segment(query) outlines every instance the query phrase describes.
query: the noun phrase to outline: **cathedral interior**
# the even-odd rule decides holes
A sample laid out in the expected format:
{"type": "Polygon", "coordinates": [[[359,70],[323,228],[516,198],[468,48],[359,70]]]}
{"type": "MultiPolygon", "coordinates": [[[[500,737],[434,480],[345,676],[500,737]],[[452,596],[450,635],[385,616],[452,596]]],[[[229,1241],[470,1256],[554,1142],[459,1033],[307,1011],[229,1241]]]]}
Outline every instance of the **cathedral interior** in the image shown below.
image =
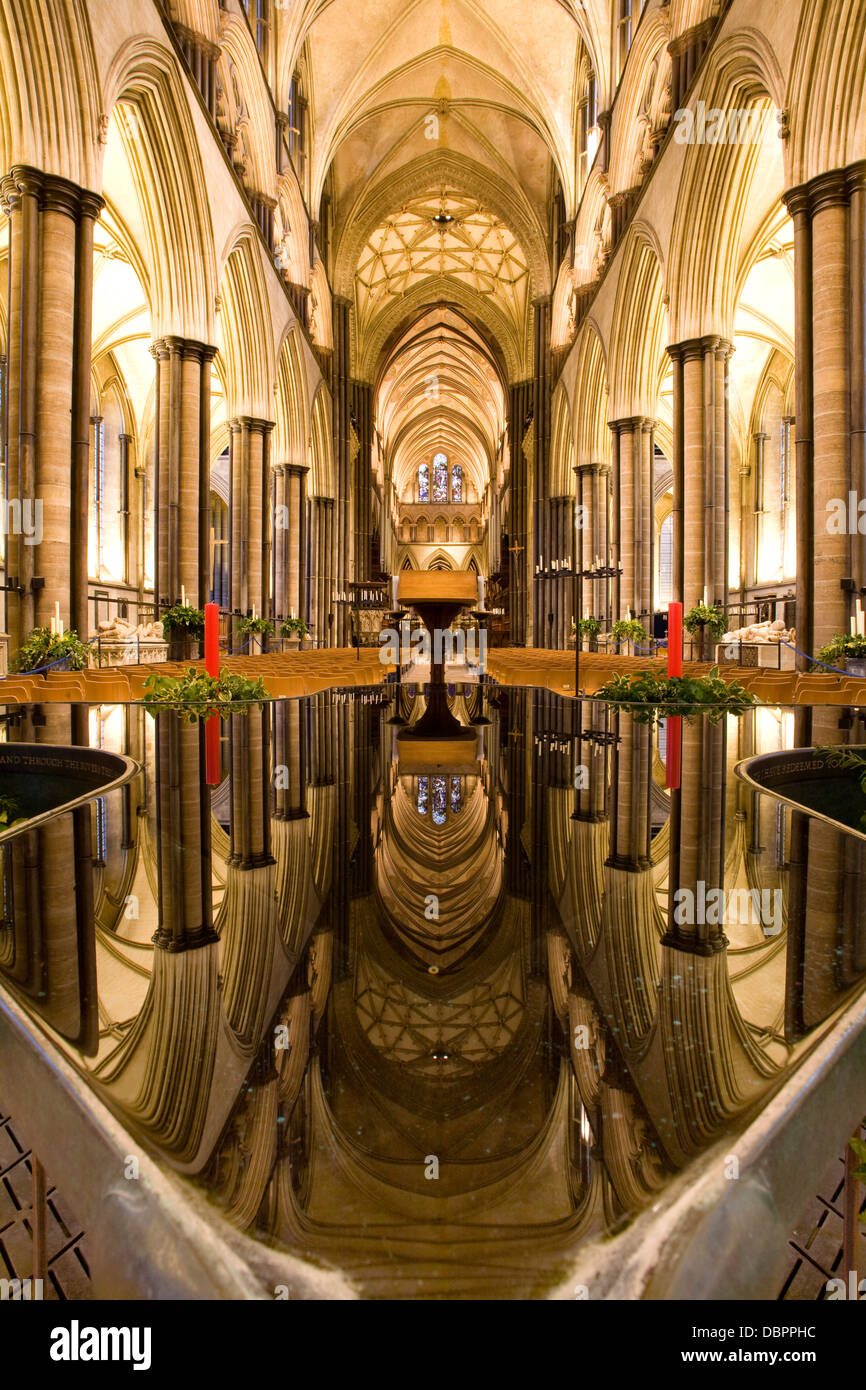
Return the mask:
{"type": "Polygon", "coordinates": [[[866,173],[866,6],[862,0],[46,0],[0,0],[0,1296],[68,1300],[825,1300],[866,1268],[866,696],[866,173]]]}

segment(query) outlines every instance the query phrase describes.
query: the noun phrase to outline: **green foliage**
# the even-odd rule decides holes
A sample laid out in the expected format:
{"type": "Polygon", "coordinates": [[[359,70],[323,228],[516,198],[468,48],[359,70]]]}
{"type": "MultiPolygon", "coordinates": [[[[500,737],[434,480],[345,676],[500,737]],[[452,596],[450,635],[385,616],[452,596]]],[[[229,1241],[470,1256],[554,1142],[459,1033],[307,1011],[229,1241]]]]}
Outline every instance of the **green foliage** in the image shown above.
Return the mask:
{"type": "Polygon", "coordinates": [[[706,677],[669,677],[647,672],[634,675],[616,675],[597,692],[598,698],[606,700],[615,708],[628,712],[637,723],[650,724],[658,720],[681,716],[691,722],[696,715],[704,716],[712,723],[717,723],[727,714],[739,716],[757,702],[756,697],[738,682],[729,683],[720,678],[717,665],[706,677]]]}
{"type": "Polygon", "coordinates": [[[590,639],[597,637],[602,628],[602,621],[597,618],[592,617],[580,619],[578,625],[581,635],[590,639]]]}
{"type": "Polygon", "coordinates": [[[820,649],[817,655],[817,659],[830,665],[838,665],[848,658],[866,658],[866,636],[857,634],[853,635],[847,635],[836,633],[827,644],[820,649]]]}
{"type": "Polygon", "coordinates": [[[152,675],[147,678],[144,687],[144,704],[153,715],[164,709],[176,710],[188,722],[218,714],[224,718],[237,713],[246,713],[250,707],[271,698],[266,692],[262,678],[253,680],[234,673],[223,673],[218,678],[211,676],[205,671],[190,667],[182,677],[152,675]]]}
{"type": "Polygon", "coordinates": [[[620,619],[613,623],[610,634],[615,643],[622,644],[629,641],[635,643],[648,643],[648,634],[642,623],[635,619],[620,619]]]}
{"type": "MultiPolygon", "coordinates": [[[[866,750],[849,748],[844,746],[816,746],[815,753],[823,759],[827,767],[844,771],[854,771],[859,775],[861,791],[866,798],[866,750]]],[[[859,825],[861,830],[866,831],[866,810],[860,817],[859,825]]]]}
{"type": "Polygon", "coordinates": [[[299,618],[289,618],[284,620],[280,624],[279,631],[281,638],[290,638],[296,636],[303,639],[309,635],[309,629],[305,621],[299,618]]]}
{"type": "Polygon", "coordinates": [[[163,631],[165,638],[169,639],[172,634],[186,634],[193,639],[202,640],[204,636],[204,610],[179,603],[175,603],[162,615],[163,631]]]}
{"type": "Polygon", "coordinates": [[[20,806],[16,799],[10,796],[0,794],[0,828],[4,827],[8,828],[18,820],[25,818],[20,815],[20,806]]]}
{"type": "MultiPolygon", "coordinates": [[[[853,1174],[854,1178],[862,1181],[866,1181],[866,1143],[856,1137],[854,1137],[849,1140],[850,1147],[859,1161],[858,1166],[854,1169],[853,1174]]],[[[866,1211],[860,1214],[859,1219],[861,1223],[866,1224],[866,1211]]]]}
{"type": "Polygon", "coordinates": [[[275,630],[273,622],[263,617],[250,618],[238,618],[237,623],[239,633],[244,636],[255,634],[262,635],[273,635],[275,630]]]}
{"type": "Polygon", "coordinates": [[[689,610],[684,617],[684,627],[691,634],[701,631],[708,630],[713,638],[717,640],[721,638],[727,630],[727,621],[724,611],[719,607],[699,603],[689,610]]]}
{"type": "Polygon", "coordinates": [[[40,627],[32,630],[18,651],[14,670],[22,673],[34,670],[63,660],[67,660],[70,670],[81,670],[87,668],[90,650],[74,631],[70,630],[61,636],[54,635],[49,628],[40,627]]]}

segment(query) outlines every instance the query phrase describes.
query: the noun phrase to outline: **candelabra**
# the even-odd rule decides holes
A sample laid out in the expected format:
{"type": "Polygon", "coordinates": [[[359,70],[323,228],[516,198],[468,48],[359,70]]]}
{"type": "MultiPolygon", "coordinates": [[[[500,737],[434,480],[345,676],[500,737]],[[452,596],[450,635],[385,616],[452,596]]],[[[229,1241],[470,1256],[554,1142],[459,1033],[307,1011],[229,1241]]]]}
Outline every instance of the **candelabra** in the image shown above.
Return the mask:
{"type": "MultiPolygon", "coordinates": [[[[583,581],[596,582],[604,581],[609,585],[611,581],[620,577],[623,572],[622,567],[618,564],[603,563],[597,555],[593,567],[585,569],[574,569],[575,589],[575,693],[578,697],[581,691],[579,674],[581,646],[579,625],[583,601],[583,581]]],[[[606,612],[610,612],[610,593],[608,588],[604,604],[606,612]]]]}

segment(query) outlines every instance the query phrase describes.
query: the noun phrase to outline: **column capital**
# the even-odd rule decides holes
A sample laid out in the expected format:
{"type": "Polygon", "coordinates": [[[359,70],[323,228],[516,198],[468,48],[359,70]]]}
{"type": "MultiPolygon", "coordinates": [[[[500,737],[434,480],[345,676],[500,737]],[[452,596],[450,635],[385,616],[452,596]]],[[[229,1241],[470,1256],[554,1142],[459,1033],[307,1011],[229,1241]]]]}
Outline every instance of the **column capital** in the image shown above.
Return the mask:
{"type": "Polygon", "coordinates": [[[260,433],[265,436],[269,435],[274,428],[274,422],[257,417],[241,415],[235,417],[230,423],[230,427],[241,429],[245,427],[250,433],[260,433]]]}
{"type": "Polygon", "coordinates": [[[209,58],[216,60],[220,57],[221,48],[201,33],[173,20],[172,27],[180,39],[189,42],[199,49],[209,58]]]}
{"type": "Polygon", "coordinates": [[[680,56],[699,43],[710,38],[718,21],[716,16],[710,16],[682,32],[670,41],[668,45],[668,51],[671,56],[680,56]]]}
{"type": "Polygon", "coordinates": [[[681,341],[679,343],[667,345],[666,350],[671,358],[676,361],[684,361],[695,358],[701,358],[711,353],[717,356],[731,356],[734,350],[733,344],[728,340],[717,334],[708,334],[681,341]]]}
{"type": "Polygon", "coordinates": [[[608,426],[614,433],[618,433],[622,431],[647,430],[652,428],[653,422],[648,417],[641,415],[633,415],[635,416],[623,417],[616,420],[609,421],[608,426]]]}
{"type": "Polygon", "coordinates": [[[183,358],[195,358],[202,362],[211,362],[217,353],[217,348],[199,341],[185,338],[177,335],[166,335],[152,343],[150,350],[151,354],[155,356],[177,355],[183,358]]]}
{"type": "Polygon", "coordinates": [[[866,188],[866,160],[862,160],[844,168],[827,171],[783,193],[782,200],[791,216],[804,213],[812,216],[825,207],[846,205],[855,190],[866,188]]]}
{"type": "Polygon", "coordinates": [[[0,190],[8,209],[12,210],[21,196],[37,196],[41,210],[58,211],[77,221],[82,216],[88,216],[95,219],[105,205],[104,200],[98,193],[86,189],[62,177],[46,173],[28,165],[15,165],[0,182],[0,190]]]}

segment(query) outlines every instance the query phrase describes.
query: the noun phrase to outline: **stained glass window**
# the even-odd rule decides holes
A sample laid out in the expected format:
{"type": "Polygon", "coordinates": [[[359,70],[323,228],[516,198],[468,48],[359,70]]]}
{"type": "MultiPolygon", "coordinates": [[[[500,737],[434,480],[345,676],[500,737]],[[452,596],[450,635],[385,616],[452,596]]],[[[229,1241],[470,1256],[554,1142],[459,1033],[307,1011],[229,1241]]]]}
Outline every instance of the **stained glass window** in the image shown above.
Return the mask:
{"type": "Polygon", "coordinates": [[[440,453],[433,458],[433,480],[432,501],[437,502],[448,502],[448,475],[447,458],[444,454],[440,453]]]}
{"type": "Polygon", "coordinates": [[[422,502],[429,502],[429,465],[423,464],[419,467],[418,474],[418,500],[422,502]]]}
{"type": "Polygon", "coordinates": [[[425,776],[418,778],[418,785],[417,808],[419,814],[424,816],[427,812],[428,798],[428,778],[425,776]]]}
{"type": "Polygon", "coordinates": [[[447,811],[446,786],[446,777],[432,777],[432,818],[434,824],[441,825],[445,823],[447,811]]]}
{"type": "Polygon", "coordinates": [[[452,816],[460,812],[462,804],[462,795],[461,778],[453,775],[450,779],[450,804],[452,816]]]}
{"type": "Polygon", "coordinates": [[[463,503],[463,477],[462,466],[458,465],[453,465],[451,472],[451,485],[452,501],[456,503],[463,503]]]}

